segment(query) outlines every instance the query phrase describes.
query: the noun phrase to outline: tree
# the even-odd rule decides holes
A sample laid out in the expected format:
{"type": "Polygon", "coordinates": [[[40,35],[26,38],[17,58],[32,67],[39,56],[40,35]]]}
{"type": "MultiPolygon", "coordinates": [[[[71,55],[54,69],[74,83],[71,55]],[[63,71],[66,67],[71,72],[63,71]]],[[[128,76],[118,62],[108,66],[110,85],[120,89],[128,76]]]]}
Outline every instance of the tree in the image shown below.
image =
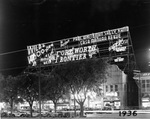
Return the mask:
{"type": "Polygon", "coordinates": [[[38,77],[34,75],[30,74],[24,74],[19,76],[18,77],[18,84],[20,84],[18,89],[19,93],[19,96],[26,100],[29,104],[30,108],[30,115],[32,118],[32,110],[33,102],[37,100],[38,100],[39,91],[37,90],[39,90],[38,87],[39,89],[38,84],[38,77]]]}
{"type": "Polygon", "coordinates": [[[13,77],[10,75],[8,76],[2,80],[1,81],[1,94],[2,98],[1,96],[2,101],[3,101],[10,104],[11,109],[11,113],[12,115],[13,107],[13,103],[17,101],[18,99],[18,94],[17,85],[17,81],[16,77],[13,77]]]}
{"type": "Polygon", "coordinates": [[[100,84],[104,82],[106,78],[106,72],[107,64],[104,60],[98,59],[90,59],[86,60],[77,62],[70,62],[66,64],[60,65],[55,68],[55,72],[57,72],[61,78],[62,79],[64,79],[72,94],[73,94],[76,101],[80,106],[80,116],[83,116],[84,110],[84,103],[87,97],[87,92],[92,90],[93,91],[97,88],[99,88],[100,84]]]}
{"type": "Polygon", "coordinates": [[[63,98],[63,94],[64,95],[66,91],[66,87],[64,82],[63,80],[56,72],[52,71],[50,75],[45,78],[46,79],[47,85],[45,85],[45,90],[44,88],[45,96],[48,98],[46,99],[52,100],[54,104],[54,109],[56,113],[57,108],[57,104],[60,98],[63,98]]]}

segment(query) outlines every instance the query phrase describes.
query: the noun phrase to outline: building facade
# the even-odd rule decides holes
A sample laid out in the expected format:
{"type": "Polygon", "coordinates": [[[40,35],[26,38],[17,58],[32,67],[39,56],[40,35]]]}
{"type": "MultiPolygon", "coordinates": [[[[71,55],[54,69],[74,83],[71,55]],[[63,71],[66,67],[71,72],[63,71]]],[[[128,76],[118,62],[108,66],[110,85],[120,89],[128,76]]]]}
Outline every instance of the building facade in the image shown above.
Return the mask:
{"type": "MultiPolygon", "coordinates": [[[[88,93],[87,98],[84,104],[85,108],[103,109],[109,105],[110,108],[115,109],[124,109],[127,102],[126,101],[126,90],[127,76],[124,72],[119,69],[117,65],[110,65],[108,69],[108,74],[104,83],[100,85],[101,93],[101,95],[97,95],[93,93],[95,92],[89,92],[89,95],[88,93]]],[[[72,97],[71,105],[73,108],[74,104],[73,99],[72,97]]],[[[76,105],[80,106],[77,104],[76,104],[76,105]]]]}
{"type": "Polygon", "coordinates": [[[150,110],[150,72],[144,72],[146,73],[142,73],[136,74],[134,77],[136,81],[137,79],[138,86],[139,84],[140,94],[140,107],[143,108],[149,108],[150,110]]]}
{"type": "Polygon", "coordinates": [[[112,105],[115,109],[124,109],[125,104],[126,102],[125,103],[126,99],[125,101],[126,93],[126,83],[127,77],[125,73],[119,69],[117,65],[110,65],[108,69],[108,74],[109,74],[107,78],[105,83],[101,85],[103,85],[104,96],[103,99],[103,103],[104,105],[102,106],[106,106],[106,104],[112,105]]]}

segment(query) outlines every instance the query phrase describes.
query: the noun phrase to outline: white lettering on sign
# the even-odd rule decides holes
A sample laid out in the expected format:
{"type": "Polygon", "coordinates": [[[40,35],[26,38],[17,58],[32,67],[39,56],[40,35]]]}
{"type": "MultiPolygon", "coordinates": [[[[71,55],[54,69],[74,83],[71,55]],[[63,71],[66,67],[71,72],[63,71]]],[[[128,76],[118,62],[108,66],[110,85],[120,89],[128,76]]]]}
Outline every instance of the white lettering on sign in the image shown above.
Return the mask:
{"type": "Polygon", "coordinates": [[[60,57],[60,62],[65,62],[77,60],[81,60],[86,59],[86,54],[84,52],[83,54],[79,54],[68,56],[60,57]]]}
{"type": "Polygon", "coordinates": [[[150,76],[150,73],[142,73],[143,76],[150,76]]]}
{"type": "Polygon", "coordinates": [[[28,60],[29,64],[32,64],[32,66],[36,66],[36,60],[37,58],[35,54],[34,53],[28,57],[28,60]]]}
{"type": "Polygon", "coordinates": [[[120,62],[124,61],[124,58],[118,57],[115,59],[114,58],[114,62],[120,62]]]}
{"type": "Polygon", "coordinates": [[[38,51],[44,47],[46,46],[43,44],[37,44],[39,45],[27,46],[28,54],[29,55],[34,53],[38,51]]]}
{"type": "MultiPolygon", "coordinates": [[[[96,55],[99,51],[98,47],[96,46],[98,45],[92,45],[90,46],[79,47],[75,48],[73,47],[70,49],[62,50],[51,53],[46,54],[45,57],[40,59],[41,63],[42,61],[44,65],[45,64],[58,63],[62,63],[66,62],[71,61],[83,60],[87,58],[87,56],[90,58],[92,58],[95,53],[96,55]]],[[[35,66],[34,64],[33,66],[35,66]]],[[[33,60],[34,62],[34,59],[33,60]]]]}
{"type": "MultiPolygon", "coordinates": [[[[103,42],[108,41],[119,40],[107,49],[110,51],[122,52],[127,50],[127,46],[128,40],[124,40],[120,38],[128,38],[128,35],[129,27],[121,27],[123,28],[114,29],[101,32],[84,35],[71,38],[58,41],[51,42],[45,43],[29,46],[27,46],[28,56],[28,60],[29,64],[34,65],[34,66],[37,65],[37,60],[43,62],[43,64],[49,64],[55,62],[55,63],[71,61],[78,60],[86,58],[84,57],[92,58],[94,54],[96,54],[99,52],[99,48],[98,49],[97,45],[91,45],[96,43],[100,44],[97,42],[103,42]],[[65,47],[68,46],[67,48],[65,47]]],[[[103,49],[103,44],[102,46],[99,46],[101,50],[102,47],[103,49]]]]}
{"type": "Polygon", "coordinates": [[[84,45],[89,44],[91,43],[91,39],[85,39],[87,40],[82,40],[80,41],[80,45],[84,45]]]}
{"type": "Polygon", "coordinates": [[[126,46],[122,47],[118,47],[114,50],[117,52],[127,51],[126,50],[126,46]]]}
{"type": "Polygon", "coordinates": [[[39,45],[27,46],[28,54],[28,55],[32,55],[33,53],[37,56],[35,57],[39,57],[43,54],[50,51],[53,51],[53,44],[51,44],[47,46],[46,46],[43,44],[37,44],[39,45]]]}
{"type": "MultiPolygon", "coordinates": [[[[121,34],[115,34],[111,35],[111,34],[107,36],[100,36],[99,33],[95,33],[95,36],[94,37],[90,37],[90,38],[86,36],[87,39],[82,39],[82,37],[80,37],[76,38],[80,41],[80,45],[84,45],[93,43],[102,42],[110,40],[119,39],[121,38],[121,34]]],[[[84,37],[83,36],[83,38],[84,38],[84,37]]]]}
{"type": "Polygon", "coordinates": [[[128,43],[128,40],[119,39],[118,41],[108,48],[110,52],[112,50],[118,52],[126,51],[127,46],[122,46],[128,43]]]}
{"type": "Polygon", "coordinates": [[[129,27],[124,27],[120,28],[111,30],[104,31],[102,32],[94,33],[86,35],[81,36],[73,37],[73,41],[80,41],[80,45],[84,45],[93,43],[106,41],[110,40],[119,39],[121,38],[121,33],[123,32],[127,32],[129,31],[129,27]]]}
{"type": "Polygon", "coordinates": [[[104,95],[109,96],[118,96],[117,92],[106,92],[106,94],[104,95]]]}
{"type": "Polygon", "coordinates": [[[71,40],[67,39],[69,40],[61,40],[60,43],[60,47],[62,47],[66,46],[69,42],[71,40]]]}
{"type": "Polygon", "coordinates": [[[113,34],[115,35],[110,35],[108,36],[108,40],[120,39],[121,38],[121,34],[113,34]]]}

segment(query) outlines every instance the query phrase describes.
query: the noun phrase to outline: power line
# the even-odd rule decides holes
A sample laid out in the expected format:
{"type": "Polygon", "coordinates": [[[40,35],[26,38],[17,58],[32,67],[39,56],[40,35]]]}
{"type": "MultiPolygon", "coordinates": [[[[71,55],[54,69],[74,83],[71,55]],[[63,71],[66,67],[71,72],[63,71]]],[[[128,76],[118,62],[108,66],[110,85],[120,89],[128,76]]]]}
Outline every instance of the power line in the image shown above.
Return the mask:
{"type": "Polygon", "coordinates": [[[22,50],[9,51],[11,52],[0,53],[0,56],[11,54],[20,52],[28,50],[26,49],[21,49],[22,50]]]}
{"type": "Polygon", "coordinates": [[[28,67],[26,66],[22,66],[20,67],[16,67],[8,68],[0,69],[0,71],[4,71],[11,70],[20,69],[28,67]]]}
{"type": "MultiPolygon", "coordinates": [[[[16,50],[8,52],[0,53],[0,56],[7,55],[20,52],[27,51],[27,49],[22,49],[20,50],[16,50]]],[[[28,66],[23,66],[19,67],[15,67],[9,68],[0,69],[0,71],[4,71],[11,70],[19,69],[27,67],[28,66]]],[[[131,27],[131,29],[138,28],[138,27],[142,27],[149,26],[150,24],[142,24],[144,25],[140,25],[131,27]]],[[[52,41],[50,42],[54,42],[56,41],[52,41]]],[[[59,41],[61,41],[60,39],[59,41]]],[[[63,39],[62,38],[62,40],[63,40],[63,39]]]]}

